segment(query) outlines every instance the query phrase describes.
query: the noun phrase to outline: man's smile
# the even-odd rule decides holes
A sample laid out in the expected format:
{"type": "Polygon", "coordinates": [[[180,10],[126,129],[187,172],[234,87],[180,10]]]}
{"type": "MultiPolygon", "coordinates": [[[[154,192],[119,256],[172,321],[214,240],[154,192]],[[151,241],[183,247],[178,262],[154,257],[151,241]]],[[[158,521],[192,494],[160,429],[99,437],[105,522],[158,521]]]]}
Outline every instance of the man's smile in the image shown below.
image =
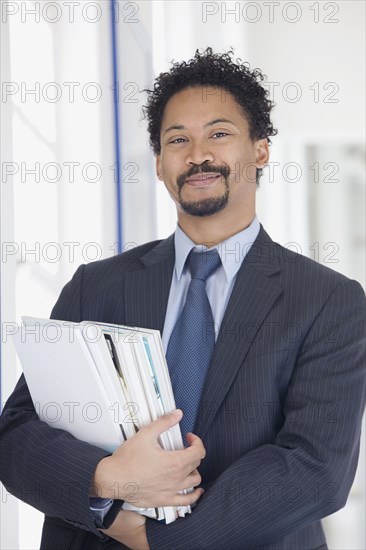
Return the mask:
{"type": "Polygon", "coordinates": [[[204,173],[202,174],[197,174],[186,179],[185,183],[191,186],[198,187],[205,187],[213,184],[217,182],[218,179],[221,179],[221,174],[215,173],[204,173]]]}

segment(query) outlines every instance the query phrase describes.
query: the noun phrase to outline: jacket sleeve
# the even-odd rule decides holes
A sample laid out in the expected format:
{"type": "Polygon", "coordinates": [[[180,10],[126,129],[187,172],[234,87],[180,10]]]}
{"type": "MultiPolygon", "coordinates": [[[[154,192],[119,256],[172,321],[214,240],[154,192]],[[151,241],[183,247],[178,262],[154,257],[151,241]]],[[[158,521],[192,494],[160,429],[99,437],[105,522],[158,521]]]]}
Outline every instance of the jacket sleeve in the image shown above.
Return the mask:
{"type": "Polygon", "coordinates": [[[319,305],[319,313],[303,341],[300,352],[294,359],[295,365],[282,405],[284,420],[275,440],[252,450],[228,467],[208,488],[191,515],[166,526],[147,520],[147,534],[151,550],[185,550],[188,541],[201,550],[250,549],[281,538],[338,510],[345,505],[355,474],[358,458],[362,417],[365,404],[365,298],[361,285],[349,280],[339,284],[325,302],[319,305]]]}
{"type": "MultiPolygon", "coordinates": [[[[82,529],[89,530],[103,539],[103,535],[96,528],[93,515],[90,509],[89,488],[97,463],[109,454],[107,451],[78,440],[66,431],[50,427],[38,418],[23,374],[14,391],[7,401],[0,419],[0,462],[1,480],[8,491],[20,499],[49,516],[63,519],[82,529]]],[[[80,266],[72,279],[64,288],[51,314],[51,318],[76,322],[81,321],[81,302],[82,280],[84,266],[80,266]]],[[[121,502],[116,500],[104,521],[105,527],[110,524],[120,509],[121,502]]]]}

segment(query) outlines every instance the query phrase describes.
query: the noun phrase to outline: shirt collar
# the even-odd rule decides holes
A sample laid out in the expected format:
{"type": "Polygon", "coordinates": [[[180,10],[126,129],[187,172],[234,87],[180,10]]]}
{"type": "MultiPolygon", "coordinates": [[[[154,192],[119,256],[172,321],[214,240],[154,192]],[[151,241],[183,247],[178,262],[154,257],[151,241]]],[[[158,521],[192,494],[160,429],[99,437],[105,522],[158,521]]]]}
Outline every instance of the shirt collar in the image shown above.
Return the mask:
{"type": "MultiPolygon", "coordinates": [[[[248,227],[215,246],[220,256],[223,268],[228,282],[235,276],[239,269],[242,262],[256,238],[260,229],[260,224],[256,215],[248,227]]],[[[199,252],[209,250],[205,245],[196,245],[177,224],[177,226],[174,237],[175,251],[175,271],[178,282],[184,270],[187,258],[192,249],[199,252]]]]}

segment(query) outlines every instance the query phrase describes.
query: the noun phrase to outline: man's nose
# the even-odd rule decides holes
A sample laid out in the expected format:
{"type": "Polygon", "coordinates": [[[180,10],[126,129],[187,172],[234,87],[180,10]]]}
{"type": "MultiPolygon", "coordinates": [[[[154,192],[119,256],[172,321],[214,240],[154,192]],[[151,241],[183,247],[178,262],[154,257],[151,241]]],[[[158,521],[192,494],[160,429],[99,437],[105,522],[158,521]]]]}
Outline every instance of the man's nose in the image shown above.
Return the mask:
{"type": "Polygon", "coordinates": [[[207,144],[192,143],[189,151],[186,158],[186,163],[189,165],[195,164],[200,165],[206,162],[210,163],[214,163],[214,156],[210,150],[207,144]]]}

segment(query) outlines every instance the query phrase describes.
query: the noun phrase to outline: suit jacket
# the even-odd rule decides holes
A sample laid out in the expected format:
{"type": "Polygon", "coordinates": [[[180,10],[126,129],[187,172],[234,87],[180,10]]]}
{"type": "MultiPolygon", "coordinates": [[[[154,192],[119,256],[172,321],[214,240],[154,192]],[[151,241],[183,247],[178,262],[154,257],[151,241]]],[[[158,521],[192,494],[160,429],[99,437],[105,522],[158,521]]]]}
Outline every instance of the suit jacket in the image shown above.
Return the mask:
{"type": "MultiPolygon", "coordinates": [[[[305,550],[327,548],[320,519],[345,506],[357,465],[362,416],[365,403],[365,352],[362,338],[365,325],[365,296],[359,284],[313,261],[275,244],[261,226],[260,233],[241,266],[223,320],[201,400],[195,431],[203,440],[207,454],[200,467],[205,493],[191,515],[166,526],[147,519],[147,534],[152,550],[176,550],[305,550]]],[[[25,382],[22,376],[1,417],[2,429],[1,473],[7,489],[46,514],[42,547],[54,550],[72,548],[106,548],[106,543],[100,541],[89,509],[88,488],[96,465],[107,452],[79,441],[66,432],[49,427],[38,420],[25,382]]],[[[162,331],[174,264],[174,238],[144,244],[118,256],[79,267],[71,281],[65,286],[52,312],[52,318],[71,321],[92,320],[158,329],[162,331]]],[[[118,500],[108,517],[116,515],[119,504],[118,500]]]]}

